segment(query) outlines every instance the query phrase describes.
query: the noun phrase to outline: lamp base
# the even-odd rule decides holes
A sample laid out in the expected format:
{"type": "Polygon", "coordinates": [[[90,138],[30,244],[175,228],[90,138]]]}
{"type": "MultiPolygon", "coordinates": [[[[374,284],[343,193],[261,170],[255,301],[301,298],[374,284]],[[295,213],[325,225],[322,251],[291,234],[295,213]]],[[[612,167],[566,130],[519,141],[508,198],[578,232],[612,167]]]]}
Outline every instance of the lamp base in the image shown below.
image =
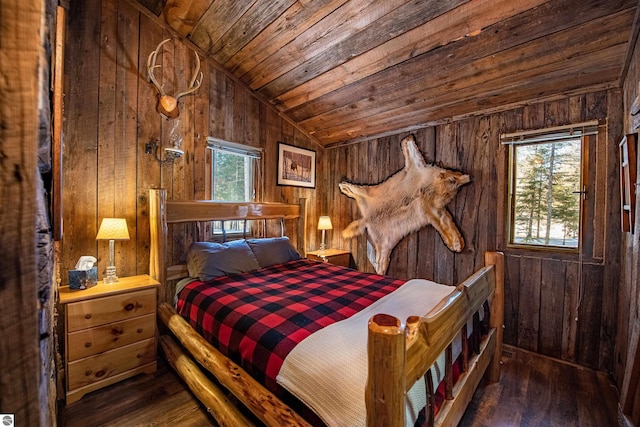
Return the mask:
{"type": "Polygon", "coordinates": [[[323,241],[320,246],[320,251],[321,255],[324,254],[324,253],[326,249],[326,245],[323,241]]]}
{"type": "Polygon", "coordinates": [[[106,275],[103,279],[104,284],[112,284],[118,282],[118,278],[116,274],[116,267],[114,266],[108,266],[106,269],[106,275]]]}

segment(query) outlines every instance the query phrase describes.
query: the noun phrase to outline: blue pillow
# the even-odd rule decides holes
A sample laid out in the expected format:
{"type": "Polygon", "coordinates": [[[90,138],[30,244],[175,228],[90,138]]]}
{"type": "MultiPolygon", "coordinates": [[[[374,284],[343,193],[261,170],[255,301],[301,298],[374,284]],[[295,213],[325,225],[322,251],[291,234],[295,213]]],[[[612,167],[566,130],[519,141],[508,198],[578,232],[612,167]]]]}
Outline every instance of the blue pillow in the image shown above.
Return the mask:
{"type": "Polygon", "coordinates": [[[243,240],[236,240],[221,244],[212,242],[196,242],[192,243],[187,253],[187,266],[190,276],[206,281],[219,276],[242,273],[250,271],[258,270],[260,266],[257,260],[247,242],[243,240]]]}
{"type": "Polygon", "coordinates": [[[300,259],[301,257],[297,250],[293,246],[288,238],[289,237],[279,237],[277,238],[251,239],[246,241],[247,242],[254,254],[261,268],[294,260],[300,259]]]}

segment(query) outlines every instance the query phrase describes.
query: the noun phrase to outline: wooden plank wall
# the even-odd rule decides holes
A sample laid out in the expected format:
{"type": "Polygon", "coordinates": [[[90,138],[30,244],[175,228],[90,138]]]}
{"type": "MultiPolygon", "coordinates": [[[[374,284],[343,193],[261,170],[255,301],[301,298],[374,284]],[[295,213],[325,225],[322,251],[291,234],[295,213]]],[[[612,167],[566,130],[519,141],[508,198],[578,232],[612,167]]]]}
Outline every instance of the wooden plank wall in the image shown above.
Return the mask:
{"type": "Polygon", "coordinates": [[[36,192],[39,187],[38,154],[40,105],[48,100],[41,98],[39,78],[42,74],[40,67],[47,62],[43,56],[43,33],[38,32],[45,21],[45,2],[32,0],[1,2],[0,7],[0,55],[2,59],[3,77],[0,81],[0,96],[13,101],[1,105],[0,148],[2,163],[0,170],[0,191],[4,200],[0,204],[0,233],[5,241],[0,248],[0,299],[3,303],[0,327],[0,414],[14,414],[16,425],[40,425],[51,420],[55,414],[49,413],[47,390],[49,385],[42,380],[50,372],[43,372],[40,351],[38,293],[39,263],[36,246],[38,230],[36,230],[38,207],[36,192]],[[40,394],[42,386],[46,391],[40,394]]]}
{"type": "MultiPolygon", "coordinates": [[[[615,377],[618,384],[622,385],[626,367],[639,364],[638,345],[640,334],[640,288],[638,284],[638,275],[640,268],[640,219],[637,213],[640,208],[640,198],[636,198],[635,233],[619,233],[623,236],[621,244],[622,250],[620,262],[621,277],[619,295],[616,343],[616,353],[620,355],[621,363],[616,364],[615,377]]],[[[634,129],[634,121],[629,112],[634,101],[640,94],[640,41],[636,39],[636,44],[627,74],[626,73],[623,89],[623,107],[622,112],[624,133],[637,133],[640,129],[634,129]]],[[[638,390],[629,390],[632,396],[636,396],[638,390]]],[[[632,182],[639,182],[638,177],[632,177],[632,182]]],[[[621,389],[621,393],[627,391],[621,389]]],[[[627,374],[631,372],[627,369],[627,374]]]]}
{"type": "MultiPolygon", "coordinates": [[[[463,253],[456,254],[448,250],[435,230],[430,226],[406,237],[392,253],[388,275],[406,278],[422,277],[448,284],[456,284],[482,265],[484,250],[504,250],[506,255],[505,314],[505,343],[609,372],[614,370],[614,341],[616,325],[617,290],[619,278],[619,194],[616,170],[617,141],[620,135],[622,97],[620,91],[612,90],[565,97],[502,112],[479,116],[415,131],[416,141],[427,162],[469,173],[474,181],[461,189],[449,208],[467,243],[463,253]],[[505,249],[505,233],[507,166],[507,150],[498,143],[500,133],[578,123],[598,118],[602,124],[598,137],[590,142],[588,158],[590,184],[585,229],[585,245],[582,256],[574,255],[557,256],[549,253],[505,249]]],[[[357,265],[361,270],[374,271],[366,259],[366,241],[363,236],[350,241],[341,239],[340,231],[359,216],[355,202],[340,193],[337,184],[342,180],[364,184],[378,183],[404,167],[400,141],[406,134],[392,136],[327,149],[324,158],[325,165],[331,165],[331,172],[326,177],[327,189],[322,195],[322,205],[330,210],[335,227],[328,238],[331,246],[351,250],[357,265]]]]}
{"type": "MultiPolygon", "coordinates": [[[[211,136],[264,149],[264,200],[296,203],[301,196],[315,201],[315,189],[276,186],[277,141],[318,151],[318,160],[322,159],[322,151],[312,140],[283,118],[272,108],[251,95],[248,90],[201,55],[204,81],[196,95],[183,98],[179,103],[180,117],[167,122],[156,111],[157,98],[153,86],[146,81],[146,63],[148,55],[163,39],[173,37],[157,60],[163,66],[155,73],[169,94],[184,88],[194,69],[194,50],[167,31],[159,19],[141,12],[134,3],[124,0],[104,0],[93,2],[71,2],[66,39],[65,118],[63,149],[63,216],[64,226],[61,250],[61,272],[63,284],[67,282],[67,273],[82,254],[98,257],[99,278],[103,276],[108,258],[108,242],[96,242],[95,237],[102,218],[114,216],[127,218],[131,241],[116,242],[116,265],[119,276],[148,273],[149,260],[148,192],[150,188],[166,187],[170,199],[206,199],[211,187],[206,152],[206,137],[211,136]],[[158,140],[164,148],[172,145],[172,136],[180,138],[185,155],[175,162],[162,165],[145,152],[145,143],[158,140]]],[[[184,233],[192,229],[177,225],[173,230],[172,261],[178,261],[191,238],[184,233]]],[[[316,205],[309,203],[310,227],[317,222],[316,205]]],[[[315,248],[317,234],[314,229],[308,231],[310,248],[315,248]]]]}

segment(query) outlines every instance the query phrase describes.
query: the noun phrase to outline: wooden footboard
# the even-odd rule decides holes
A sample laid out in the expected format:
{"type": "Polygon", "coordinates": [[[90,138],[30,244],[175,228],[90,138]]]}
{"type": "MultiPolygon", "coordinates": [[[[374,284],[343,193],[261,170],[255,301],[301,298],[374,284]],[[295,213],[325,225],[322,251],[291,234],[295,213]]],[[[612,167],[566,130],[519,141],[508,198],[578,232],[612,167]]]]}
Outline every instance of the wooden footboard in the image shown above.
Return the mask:
{"type": "MultiPolygon", "coordinates": [[[[407,322],[408,326],[399,319],[383,314],[376,315],[370,320],[368,346],[369,370],[366,394],[367,414],[367,426],[404,426],[405,420],[404,409],[405,395],[415,382],[426,375],[429,368],[444,350],[448,353],[448,365],[452,363],[450,355],[453,340],[457,338],[469,319],[479,310],[485,301],[491,300],[489,333],[482,340],[478,354],[470,356],[466,345],[462,345],[463,366],[467,369],[454,386],[451,375],[446,376],[447,399],[435,418],[433,413],[434,407],[429,408],[432,412],[429,417],[437,425],[457,425],[484,373],[490,381],[498,381],[502,340],[503,310],[503,257],[500,253],[488,252],[485,257],[485,266],[457,287],[454,291],[429,313],[415,322],[407,322]]],[[[462,339],[466,342],[466,332],[462,339]]]]}

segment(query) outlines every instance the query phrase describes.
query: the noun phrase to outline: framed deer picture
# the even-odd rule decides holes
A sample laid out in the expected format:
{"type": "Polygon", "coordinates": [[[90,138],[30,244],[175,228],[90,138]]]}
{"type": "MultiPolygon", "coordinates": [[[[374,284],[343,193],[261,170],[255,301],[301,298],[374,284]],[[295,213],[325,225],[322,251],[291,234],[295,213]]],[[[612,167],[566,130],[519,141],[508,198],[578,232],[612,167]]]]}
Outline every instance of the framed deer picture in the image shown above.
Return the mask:
{"type": "Polygon", "coordinates": [[[277,185],[294,186],[311,188],[315,188],[316,184],[316,151],[305,149],[279,142],[278,147],[277,185]]]}

